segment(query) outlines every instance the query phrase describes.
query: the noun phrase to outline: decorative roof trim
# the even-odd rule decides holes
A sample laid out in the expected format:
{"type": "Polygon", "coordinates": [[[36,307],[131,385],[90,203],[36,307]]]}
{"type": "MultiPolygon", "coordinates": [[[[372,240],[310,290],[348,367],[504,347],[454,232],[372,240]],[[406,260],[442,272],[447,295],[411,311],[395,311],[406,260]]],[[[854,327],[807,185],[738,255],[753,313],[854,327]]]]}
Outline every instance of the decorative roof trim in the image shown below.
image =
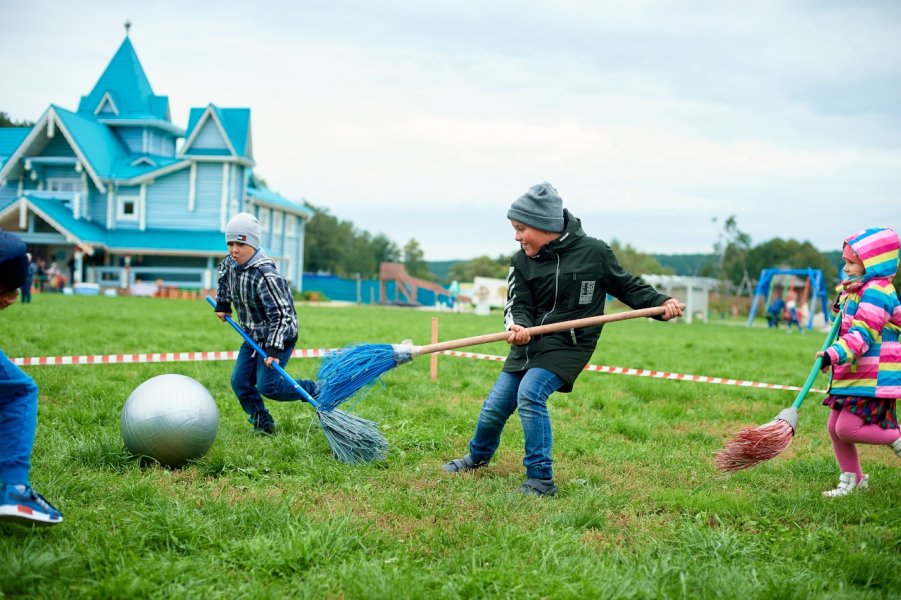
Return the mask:
{"type": "Polygon", "coordinates": [[[52,104],[40,118],[16,150],[6,161],[0,169],[0,180],[6,180],[13,166],[23,159],[26,151],[48,126],[59,128],[75,153],[79,161],[83,166],[100,192],[105,193],[107,188],[90,163],[73,137],[55,111],[52,104]]]}
{"type": "Polygon", "coordinates": [[[124,118],[120,119],[106,118],[97,118],[99,123],[109,126],[147,126],[162,129],[179,137],[183,137],[186,131],[169,122],[156,119],[136,119],[124,118]]]}
{"type": "Polygon", "coordinates": [[[72,243],[80,247],[89,255],[93,255],[95,250],[95,246],[80,239],[30,201],[27,196],[23,196],[13,202],[4,209],[0,211],[0,219],[14,210],[21,210],[22,205],[45,221],[66,238],[67,242],[72,243]]]}
{"type": "Polygon", "coordinates": [[[141,156],[134,160],[129,163],[132,166],[138,166],[141,164],[146,164],[153,167],[158,167],[159,165],[158,163],[147,156],[141,156]]]}
{"type": "Polygon", "coordinates": [[[218,111],[214,110],[214,105],[209,104],[199,119],[190,136],[185,142],[181,150],[182,155],[191,147],[209,118],[213,119],[223,138],[229,151],[236,157],[241,157],[241,154],[236,151],[224,125],[218,117],[218,111]]]}
{"type": "Polygon", "coordinates": [[[119,115],[120,113],[109,91],[106,91],[95,109],[93,114],[96,116],[100,115],[105,105],[109,104],[112,110],[115,115],[119,115]]]}
{"type": "Polygon", "coordinates": [[[137,185],[152,180],[156,178],[188,167],[190,164],[190,160],[182,160],[182,161],[174,163],[156,170],[140,175],[131,179],[126,179],[118,180],[120,185],[137,185]]]}

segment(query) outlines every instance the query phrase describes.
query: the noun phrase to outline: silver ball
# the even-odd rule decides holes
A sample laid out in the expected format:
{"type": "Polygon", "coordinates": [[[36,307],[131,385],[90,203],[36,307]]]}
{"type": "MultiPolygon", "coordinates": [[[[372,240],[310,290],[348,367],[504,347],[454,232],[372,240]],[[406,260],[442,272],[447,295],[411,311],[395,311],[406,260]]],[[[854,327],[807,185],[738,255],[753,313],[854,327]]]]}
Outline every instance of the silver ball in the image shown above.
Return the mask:
{"type": "Polygon", "coordinates": [[[177,374],[164,374],[152,378],[144,382],[135,389],[126,401],[121,414],[121,433],[126,446],[134,455],[147,456],[166,466],[180,466],[190,460],[202,457],[213,444],[218,430],[218,410],[212,395],[204,386],[192,378],[177,374]]]}

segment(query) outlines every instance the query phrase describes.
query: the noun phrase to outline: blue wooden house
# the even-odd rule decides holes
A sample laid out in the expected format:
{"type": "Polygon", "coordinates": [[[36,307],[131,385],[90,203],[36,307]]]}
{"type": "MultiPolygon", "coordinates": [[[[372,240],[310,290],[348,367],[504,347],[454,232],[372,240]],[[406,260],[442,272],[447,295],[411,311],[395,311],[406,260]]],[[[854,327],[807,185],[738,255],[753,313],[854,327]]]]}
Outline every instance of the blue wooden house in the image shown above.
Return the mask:
{"type": "Polygon", "coordinates": [[[169,286],[212,288],[216,283],[216,267],[226,252],[224,232],[228,218],[241,211],[256,215],[262,227],[262,247],[278,264],[282,273],[298,291],[302,283],[305,221],[313,215],[310,209],[269,190],[254,174],[250,108],[223,108],[213,104],[191,109],[185,130],[171,121],[168,96],[155,95],[128,35],[91,91],[82,97],[75,112],[52,104],[31,128],[0,128],[0,228],[17,233],[25,241],[35,260],[54,262],[77,282],[91,282],[106,286],[129,286],[137,280],[152,282],[162,280],[169,286]]]}

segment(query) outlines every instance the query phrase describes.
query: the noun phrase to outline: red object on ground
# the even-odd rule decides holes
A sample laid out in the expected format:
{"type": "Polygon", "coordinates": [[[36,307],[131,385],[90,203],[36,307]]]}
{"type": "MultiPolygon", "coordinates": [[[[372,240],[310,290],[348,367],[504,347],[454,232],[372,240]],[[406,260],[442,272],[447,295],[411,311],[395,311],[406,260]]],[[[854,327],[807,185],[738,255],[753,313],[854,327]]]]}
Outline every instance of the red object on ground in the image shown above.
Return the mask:
{"type": "Polygon", "coordinates": [[[795,432],[789,423],[780,419],[776,419],[765,425],[754,427],[748,427],[742,430],[716,454],[715,463],[718,471],[734,472],[752,467],[775,457],[784,451],[791,443],[795,432]]]}

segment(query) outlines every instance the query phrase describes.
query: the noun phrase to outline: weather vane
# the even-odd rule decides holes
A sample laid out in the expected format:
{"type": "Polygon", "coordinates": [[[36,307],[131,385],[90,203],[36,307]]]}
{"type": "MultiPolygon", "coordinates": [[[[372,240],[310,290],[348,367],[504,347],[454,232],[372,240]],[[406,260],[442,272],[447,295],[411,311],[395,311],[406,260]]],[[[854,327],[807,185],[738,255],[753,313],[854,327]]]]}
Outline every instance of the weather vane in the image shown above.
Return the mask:
{"type": "Polygon", "coordinates": [[[125,24],[124,22],[124,26],[126,31],[126,35],[128,38],[130,28],[132,24],[131,23],[129,20],[126,20],[125,24]]]}

